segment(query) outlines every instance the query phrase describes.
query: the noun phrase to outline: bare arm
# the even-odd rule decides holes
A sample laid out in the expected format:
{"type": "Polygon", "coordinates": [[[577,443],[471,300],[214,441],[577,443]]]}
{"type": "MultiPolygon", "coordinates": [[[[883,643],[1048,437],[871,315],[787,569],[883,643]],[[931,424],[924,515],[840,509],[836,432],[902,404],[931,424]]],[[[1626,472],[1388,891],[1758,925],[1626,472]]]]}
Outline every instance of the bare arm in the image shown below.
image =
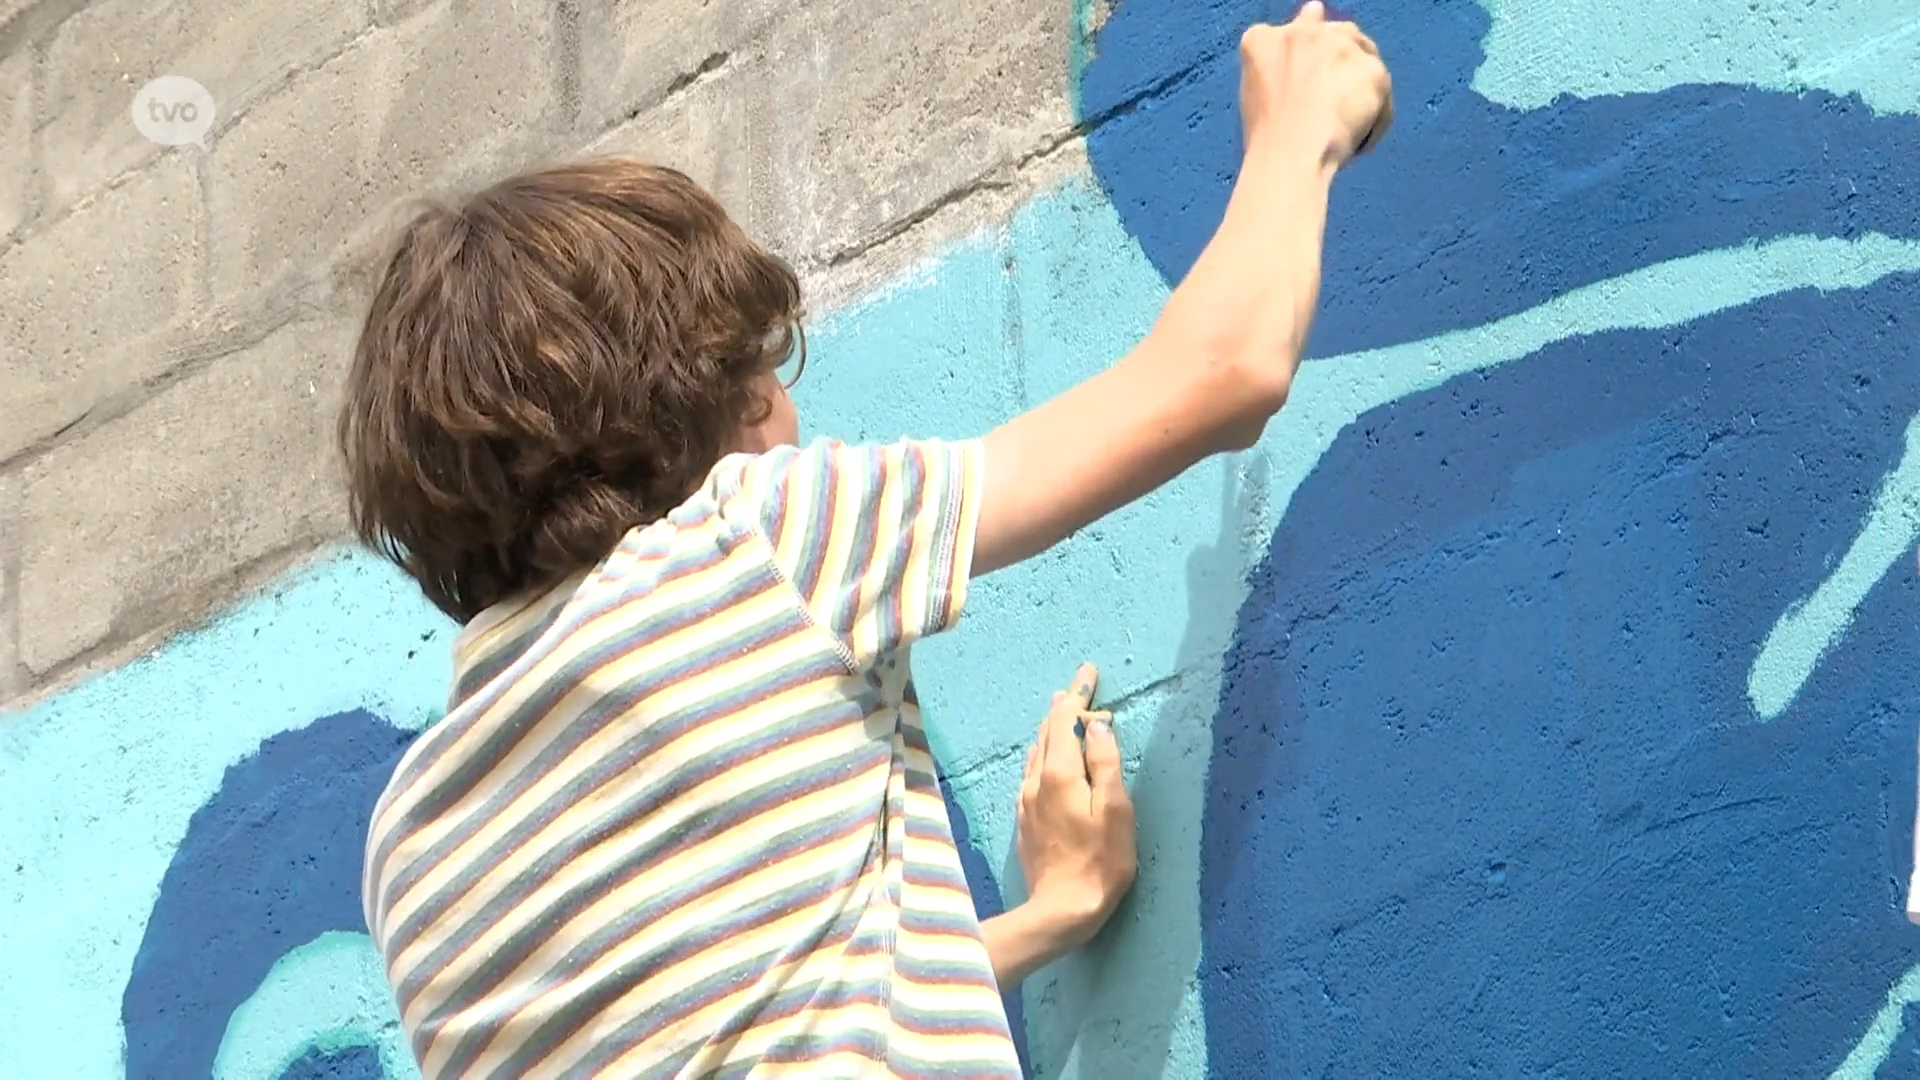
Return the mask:
{"type": "Polygon", "coordinates": [[[1243,41],[1242,107],[1247,116],[1247,151],[1222,224],[1143,342],[1111,368],[985,436],[986,474],[973,563],[976,576],[1033,557],[1085,525],[1154,490],[1212,454],[1251,446],[1288,396],[1318,298],[1328,198],[1334,173],[1363,143],[1371,147],[1389,116],[1390,88],[1374,47],[1350,24],[1326,24],[1315,4],[1285,29],[1255,27],[1243,41]]]}
{"type": "Polygon", "coordinates": [[[1035,972],[1072,951],[1073,930],[1070,926],[1031,900],[982,922],[981,929],[997,986],[1004,991],[1014,988],[1035,972]]]}
{"type": "Polygon", "coordinates": [[[1037,555],[1078,529],[1152,491],[1213,454],[1251,446],[1286,398],[1318,293],[1321,249],[1331,174],[1310,154],[1279,148],[1249,155],[1220,230],[1172,297],[1148,337],[1114,366],[991,432],[985,441],[985,481],[973,570],[981,575],[1037,555]]]}

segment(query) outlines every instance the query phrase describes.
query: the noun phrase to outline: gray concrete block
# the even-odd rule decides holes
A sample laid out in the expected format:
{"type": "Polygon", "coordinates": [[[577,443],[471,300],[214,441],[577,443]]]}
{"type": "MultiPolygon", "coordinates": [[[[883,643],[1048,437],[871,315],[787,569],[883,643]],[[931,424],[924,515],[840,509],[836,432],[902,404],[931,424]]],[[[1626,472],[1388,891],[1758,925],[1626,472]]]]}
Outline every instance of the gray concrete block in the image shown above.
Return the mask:
{"type": "MultiPolygon", "coordinates": [[[[776,18],[794,16],[815,0],[582,0],[580,7],[580,66],[591,74],[581,85],[582,124],[597,132],[659,104],[673,90],[722,62],[740,59],[776,18]]],[[[851,8],[868,8],[868,1],[851,0],[851,8]]]]}
{"type": "MultiPolygon", "coordinates": [[[[772,161],[756,151],[755,113],[769,98],[766,67],[748,62],[745,55],[686,87],[661,104],[613,128],[583,148],[585,156],[617,154],[678,168],[712,191],[749,233],[777,246],[784,233],[772,200],[756,200],[754,192],[764,190],[772,161]]],[[[1075,139],[1017,169],[1003,168],[968,196],[945,203],[904,232],[862,249],[860,257],[829,266],[801,259],[800,269],[810,310],[828,311],[912,268],[932,251],[977,231],[1005,223],[1019,205],[1087,170],[1083,141],[1075,139]]],[[[879,228],[886,223],[875,219],[854,222],[856,227],[879,228]]]]}
{"type": "MultiPolygon", "coordinates": [[[[589,151],[633,152],[679,166],[714,189],[745,226],[804,268],[845,262],[970,189],[1003,186],[1013,166],[1065,140],[1073,124],[1066,88],[1067,5],[990,0],[969,9],[964,19],[933,17],[924,7],[865,0],[792,9],[750,42],[707,51],[679,42],[680,30],[642,34],[640,17],[662,2],[629,0],[598,9],[607,26],[583,34],[583,55],[589,57],[585,114],[590,118],[685,81],[665,98],[612,128],[589,145],[589,151]],[[594,58],[621,75],[602,80],[594,58]],[[615,95],[596,105],[594,92],[615,95]],[[702,55],[714,62],[698,70],[702,55]]],[[[755,27],[753,0],[704,6],[694,22],[734,10],[746,30],[755,27]]],[[[732,41],[745,33],[709,31],[703,40],[732,41]]]]}
{"type": "Polygon", "coordinates": [[[214,6],[194,0],[98,0],[60,25],[47,46],[44,122],[45,165],[52,206],[66,205],[117,175],[154,157],[162,149],[142,136],[129,114],[137,93],[152,79],[164,75],[185,76],[205,85],[215,104],[215,133],[289,77],[335,53],[369,24],[365,5],[327,0],[251,0],[214,6]]]}
{"type": "Polygon", "coordinates": [[[21,676],[17,638],[17,590],[12,570],[18,548],[19,484],[17,476],[0,476],[0,706],[24,692],[26,680],[21,676]]]}
{"type": "Polygon", "coordinates": [[[390,25],[408,18],[432,5],[435,0],[373,0],[373,9],[375,22],[382,25],[390,25]]]}
{"type": "Polygon", "coordinates": [[[775,40],[769,52],[775,77],[774,102],[787,102],[804,123],[787,125],[772,110],[760,117],[779,159],[798,159],[800,179],[772,187],[781,220],[805,224],[809,250],[835,256],[870,236],[876,222],[884,225],[921,215],[930,205],[997,167],[1019,160],[1069,132],[1073,122],[1067,93],[1065,44],[1069,5],[990,0],[968,8],[965,18],[939,19],[917,5],[894,4],[814,9],[775,40]]]}
{"type": "Polygon", "coordinates": [[[754,175],[755,218],[776,228],[775,243],[801,262],[844,261],[982,179],[1066,138],[1073,125],[1066,84],[1066,46],[1070,4],[1015,0],[983,0],[958,14],[917,3],[862,2],[812,6],[776,26],[759,61],[769,73],[767,99],[753,114],[755,149],[768,163],[754,175]]]}
{"type": "Polygon", "coordinates": [[[359,39],[338,57],[299,77],[238,119],[213,148],[209,179],[214,294],[221,300],[291,274],[316,274],[359,243],[395,202],[448,186],[463,187],[538,159],[564,143],[553,6],[528,0],[444,1],[419,16],[359,39]]]}
{"type": "MultiPolygon", "coordinates": [[[[31,208],[30,185],[33,179],[32,136],[32,55],[23,51],[0,60],[0,238],[6,237],[24,221],[31,208]]],[[[4,12],[0,12],[0,22],[4,22],[4,12]]]]}
{"type": "MultiPolygon", "coordinates": [[[[582,79],[582,121],[588,130],[600,131],[659,103],[671,89],[732,56],[757,37],[778,14],[799,12],[805,0],[580,0],[581,68],[590,75],[582,79]]],[[[854,0],[848,6],[864,8],[879,5],[854,0]]]]}
{"type": "Polygon", "coordinates": [[[331,433],[344,374],[350,361],[353,325],[341,319],[291,325],[168,386],[143,405],[32,462],[23,473],[19,609],[21,658],[34,673],[44,673],[104,642],[198,613],[206,592],[249,563],[344,530],[345,511],[331,433]]]}
{"type": "Polygon", "coordinates": [[[13,20],[17,16],[31,7],[35,6],[40,0],[0,0],[0,29],[5,29],[13,20]]]}
{"type": "Polygon", "coordinates": [[[755,219],[751,188],[754,170],[765,165],[754,152],[751,111],[766,101],[765,70],[748,63],[728,63],[703,76],[667,100],[604,133],[584,149],[585,156],[624,155],[679,169],[716,195],[732,215],[753,233],[763,224],[755,219]]]}
{"type": "Polygon", "coordinates": [[[190,161],[177,153],[128,183],[111,190],[0,254],[0,462],[77,420],[102,399],[155,373],[162,357],[137,348],[156,331],[190,316],[203,265],[198,241],[202,209],[190,161]]]}

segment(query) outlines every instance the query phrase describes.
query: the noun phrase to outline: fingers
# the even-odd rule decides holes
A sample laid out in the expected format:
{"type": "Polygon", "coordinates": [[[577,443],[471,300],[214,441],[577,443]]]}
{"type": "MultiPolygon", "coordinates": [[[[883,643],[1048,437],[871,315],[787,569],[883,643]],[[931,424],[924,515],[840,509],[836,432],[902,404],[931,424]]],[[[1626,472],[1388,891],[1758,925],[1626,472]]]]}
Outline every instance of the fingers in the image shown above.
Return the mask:
{"type": "Polygon", "coordinates": [[[1035,745],[1041,760],[1044,760],[1053,727],[1052,720],[1055,713],[1061,709],[1065,693],[1057,690],[1053,695],[1048,712],[1040,719],[1035,745]]]}
{"type": "MultiPolygon", "coordinates": [[[[1324,3],[1319,0],[1314,0],[1302,6],[1287,26],[1309,26],[1326,22],[1326,12],[1324,3]]],[[[1240,47],[1243,57],[1252,48],[1256,47],[1263,39],[1279,30],[1279,27],[1265,23],[1254,23],[1245,30],[1240,41],[1240,47]]]]}
{"type": "Polygon", "coordinates": [[[1075,715],[1089,708],[1098,680],[1098,670],[1093,664],[1083,663],[1077,670],[1072,683],[1067,691],[1055,695],[1053,712],[1057,713],[1065,711],[1075,715]]]}
{"type": "Polygon", "coordinates": [[[1096,813],[1131,802],[1124,785],[1121,751],[1110,713],[1088,713],[1085,743],[1085,762],[1096,813]]]}
{"type": "Polygon", "coordinates": [[[1076,779],[1085,784],[1085,766],[1077,727],[1083,714],[1087,712],[1097,683],[1098,671],[1092,664],[1083,664],[1079,668],[1069,689],[1056,697],[1044,725],[1047,729],[1042,755],[1042,771],[1051,778],[1066,781],[1076,779]]]}
{"type": "Polygon", "coordinates": [[[1385,91],[1382,107],[1374,123],[1366,136],[1355,150],[1354,156],[1358,157],[1368,152],[1380,143],[1392,125],[1394,118],[1394,111],[1390,88],[1385,91]]]}
{"type": "Polygon", "coordinates": [[[1354,23],[1346,22],[1339,25],[1350,37],[1354,45],[1363,52],[1376,58],[1380,57],[1380,52],[1376,43],[1354,23]]]}

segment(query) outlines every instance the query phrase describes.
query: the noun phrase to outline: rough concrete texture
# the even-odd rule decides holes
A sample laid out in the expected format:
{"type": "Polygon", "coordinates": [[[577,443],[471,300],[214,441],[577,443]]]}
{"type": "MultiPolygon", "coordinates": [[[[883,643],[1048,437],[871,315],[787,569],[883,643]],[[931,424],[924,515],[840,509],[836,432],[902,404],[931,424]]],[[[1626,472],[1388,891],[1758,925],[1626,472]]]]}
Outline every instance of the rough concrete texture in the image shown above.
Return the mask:
{"type": "Polygon", "coordinates": [[[32,140],[33,78],[32,57],[25,52],[0,60],[0,239],[5,238],[25,220],[33,194],[29,187],[32,176],[32,140]]]}
{"type": "MultiPolygon", "coordinates": [[[[745,66],[744,50],[762,36],[780,12],[796,12],[806,5],[773,0],[697,0],[691,4],[679,0],[581,0],[578,17],[582,67],[595,75],[581,84],[583,115],[591,126],[605,128],[648,112],[701,73],[724,65],[745,66]]],[[[762,108],[771,103],[756,99],[751,105],[762,108]]]]}
{"type": "Polygon", "coordinates": [[[435,4],[438,0],[373,0],[372,8],[375,23],[382,25],[389,25],[403,20],[435,4]]]}
{"type": "MultiPolygon", "coordinates": [[[[1911,327],[1920,285],[1916,23],[1908,0],[1576,3],[1367,0],[1358,12],[1394,67],[1401,114],[1389,144],[1338,182],[1313,359],[1256,451],[1207,465],[1032,562],[980,581],[958,632],[915,651],[920,687],[975,897],[988,913],[1023,894],[1012,846],[1014,788],[1038,708],[1081,658],[1101,663],[1140,819],[1140,885],[1089,951],[1035,976],[1011,1004],[1035,1076],[1887,1076],[1913,1073],[1920,942],[1899,912],[1911,848],[1920,663],[1912,553],[1920,534],[1920,356],[1911,327]]],[[[0,1073],[33,1077],[411,1077],[357,905],[357,841],[386,770],[445,694],[449,626],[386,566],[329,551],[128,665],[59,686],[337,529],[319,427],[380,227],[400,197],[575,149],[644,151],[694,172],[804,269],[820,313],[798,398],[806,431],[852,438],[975,434],[1095,372],[1141,335],[1218,220],[1237,152],[1233,41],[1270,4],[1130,0],[1096,9],[996,2],[947,20],[907,4],[374,2],[368,32],[274,49],[155,42],[145,56],[208,55],[265,80],[212,147],[147,155],[71,207],[32,202],[0,267],[0,690],[38,698],[0,717],[0,862],[0,1073]]],[[[47,55],[91,7],[45,0],[0,28],[0,65],[47,55]]],[[[232,17],[272,27],[346,16],[307,5],[232,17]]]]}
{"type": "Polygon", "coordinates": [[[186,375],[122,417],[57,447],[30,464],[23,473],[20,598],[21,652],[27,667],[41,674],[107,639],[115,629],[154,620],[151,605],[176,605],[255,560],[338,533],[343,515],[330,432],[351,344],[338,324],[292,324],[257,344],[186,375]]]}
{"type": "Polygon", "coordinates": [[[553,8],[545,4],[443,0],[417,16],[361,38],[240,118],[221,138],[207,161],[213,292],[219,299],[324,268],[348,246],[388,223],[382,212],[407,197],[482,182],[565,146],[555,133],[566,130],[553,8]]]}
{"type": "Polygon", "coordinates": [[[790,4],[777,22],[756,18],[753,5],[710,34],[700,29],[716,5],[701,6],[697,19],[669,22],[666,34],[636,32],[670,3],[587,4],[582,15],[583,55],[604,56],[625,81],[584,84],[586,116],[618,122],[593,148],[676,147],[758,235],[807,270],[855,260],[875,243],[900,233],[945,203],[975,194],[985,185],[1012,184],[1006,169],[1057,147],[1074,125],[1061,86],[1062,48],[1035,49],[1034,41],[1064,41],[1067,8],[999,0],[971,8],[966,19],[929,20],[924,12],[907,5],[790,4]],[[698,29],[711,44],[693,49],[682,39],[698,29]],[[626,109],[659,102],[630,120],[620,120],[626,109]]]}
{"type": "Polygon", "coordinates": [[[99,0],[60,24],[47,46],[41,68],[47,78],[42,112],[43,170],[53,207],[65,206],[162,151],[129,123],[129,105],[141,87],[161,74],[194,78],[210,91],[217,106],[216,133],[296,72],[336,53],[346,41],[366,28],[368,15],[361,3],[223,5],[212,9],[197,0],[99,0]]]}
{"type": "Polygon", "coordinates": [[[175,152],[155,162],[154,166],[19,240],[0,255],[0,369],[5,372],[6,394],[0,398],[0,462],[68,427],[100,403],[155,374],[157,355],[142,348],[157,332],[188,317],[204,275],[199,238],[203,212],[193,161],[175,152]]]}
{"type": "Polygon", "coordinates": [[[0,697],[11,698],[25,688],[29,679],[20,661],[18,645],[17,618],[18,606],[14,599],[17,587],[19,516],[19,480],[13,476],[0,476],[0,697]]]}
{"type": "Polygon", "coordinates": [[[1071,121],[1060,79],[1066,5],[992,0],[970,7],[964,18],[934,19],[911,5],[808,5],[778,26],[767,43],[763,64],[771,76],[770,99],[757,118],[765,153],[786,171],[761,189],[773,201],[761,214],[776,247],[832,263],[856,257],[870,242],[912,221],[946,199],[962,197],[991,169],[1047,148],[1069,133],[1071,121]]]}
{"type": "Polygon", "coordinates": [[[0,42],[10,43],[26,38],[30,32],[30,17],[33,13],[32,9],[47,6],[46,0],[0,0],[0,42]]]}

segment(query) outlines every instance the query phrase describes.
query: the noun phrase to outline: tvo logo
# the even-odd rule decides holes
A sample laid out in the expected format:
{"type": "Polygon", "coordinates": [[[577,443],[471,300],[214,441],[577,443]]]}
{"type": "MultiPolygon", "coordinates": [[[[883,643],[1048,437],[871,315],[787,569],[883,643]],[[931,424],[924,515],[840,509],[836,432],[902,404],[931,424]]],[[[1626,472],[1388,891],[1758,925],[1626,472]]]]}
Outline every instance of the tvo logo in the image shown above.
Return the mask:
{"type": "Polygon", "coordinates": [[[130,111],[133,124],[149,141],[168,146],[195,144],[206,148],[206,138],[215,123],[216,107],[210,92],[194,79],[166,74],[145,84],[135,96],[130,111]]]}

